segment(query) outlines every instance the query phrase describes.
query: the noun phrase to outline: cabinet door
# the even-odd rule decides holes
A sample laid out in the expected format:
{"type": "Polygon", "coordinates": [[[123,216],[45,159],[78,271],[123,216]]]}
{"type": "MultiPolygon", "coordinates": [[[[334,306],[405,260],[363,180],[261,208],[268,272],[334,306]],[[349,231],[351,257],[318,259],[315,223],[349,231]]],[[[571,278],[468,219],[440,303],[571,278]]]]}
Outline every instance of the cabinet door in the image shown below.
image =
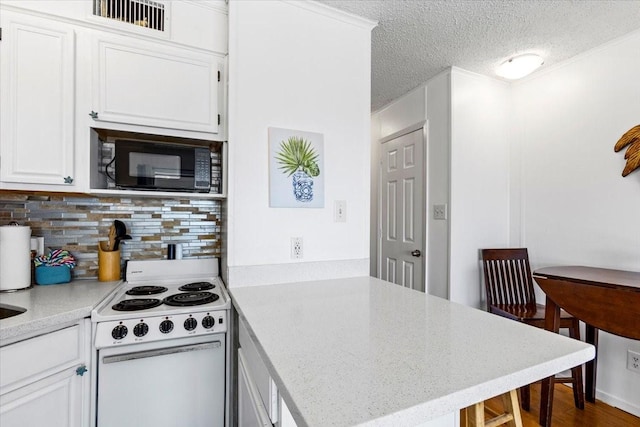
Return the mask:
{"type": "Polygon", "coordinates": [[[101,121],[212,133],[218,133],[218,116],[219,72],[223,59],[215,55],[174,48],[158,43],[154,43],[110,35],[101,34],[96,36],[93,49],[94,103],[94,119],[101,121]]]}
{"type": "Polygon", "coordinates": [[[0,22],[3,31],[0,46],[0,86],[2,93],[0,104],[1,135],[2,143],[0,147],[0,180],[5,182],[33,184],[50,184],[73,187],[74,169],[74,74],[75,36],[73,28],[66,24],[2,10],[0,22]]]}
{"type": "MultiPolygon", "coordinates": [[[[75,368],[72,368],[9,393],[0,396],[0,426],[5,427],[80,427],[82,423],[83,408],[82,377],[77,374],[75,368]]],[[[47,357],[43,353],[41,357],[47,357]]]]}
{"type": "Polygon", "coordinates": [[[263,404],[254,381],[250,372],[247,368],[245,359],[241,347],[238,351],[238,426],[249,426],[272,427],[273,425],[263,404]]]}

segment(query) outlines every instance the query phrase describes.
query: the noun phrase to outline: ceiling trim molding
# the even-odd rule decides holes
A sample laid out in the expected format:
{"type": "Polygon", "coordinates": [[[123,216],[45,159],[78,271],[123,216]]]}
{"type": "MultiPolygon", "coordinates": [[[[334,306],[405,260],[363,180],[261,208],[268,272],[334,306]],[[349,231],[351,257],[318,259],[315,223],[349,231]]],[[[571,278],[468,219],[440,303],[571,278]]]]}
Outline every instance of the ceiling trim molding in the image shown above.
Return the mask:
{"type": "Polygon", "coordinates": [[[320,15],[334,19],[338,21],[356,26],[370,31],[378,25],[378,21],[368,19],[324,4],[313,1],[289,0],[281,0],[281,2],[287,4],[301,8],[320,15]]]}
{"type": "Polygon", "coordinates": [[[450,69],[451,74],[463,74],[475,78],[479,80],[486,80],[508,87],[510,87],[514,82],[503,80],[502,78],[489,76],[479,73],[460,68],[456,66],[452,66],[450,69]]]}
{"type": "Polygon", "coordinates": [[[514,86],[519,85],[543,76],[549,73],[565,67],[576,62],[578,62],[588,57],[617,44],[622,43],[629,39],[640,36],[640,29],[638,29],[587,50],[577,54],[575,56],[553,64],[547,67],[541,68],[529,75],[516,81],[511,82],[514,86]]]}

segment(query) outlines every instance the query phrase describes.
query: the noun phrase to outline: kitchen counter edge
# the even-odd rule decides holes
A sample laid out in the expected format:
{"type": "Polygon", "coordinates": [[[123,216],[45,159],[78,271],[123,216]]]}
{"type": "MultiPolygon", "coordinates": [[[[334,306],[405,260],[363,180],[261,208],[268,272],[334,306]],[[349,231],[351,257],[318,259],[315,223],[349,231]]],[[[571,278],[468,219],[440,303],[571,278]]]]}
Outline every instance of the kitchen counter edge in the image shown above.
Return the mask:
{"type": "Polygon", "coordinates": [[[0,303],[23,308],[28,311],[15,316],[0,320],[0,347],[45,332],[58,326],[67,324],[90,316],[92,310],[96,306],[118,287],[123,281],[100,282],[96,280],[76,280],[65,284],[40,286],[36,285],[29,289],[6,293],[0,293],[0,303]]]}

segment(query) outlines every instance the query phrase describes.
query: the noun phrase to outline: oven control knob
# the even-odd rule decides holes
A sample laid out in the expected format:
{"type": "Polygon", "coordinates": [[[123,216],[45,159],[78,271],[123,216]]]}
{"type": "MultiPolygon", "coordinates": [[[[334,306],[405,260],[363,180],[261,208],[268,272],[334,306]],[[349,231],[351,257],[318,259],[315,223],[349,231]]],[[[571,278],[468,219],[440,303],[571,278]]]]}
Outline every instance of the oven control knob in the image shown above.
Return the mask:
{"type": "Polygon", "coordinates": [[[202,326],[207,329],[208,329],[212,328],[215,324],[215,319],[211,316],[207,316],[202,319],[202,326]]]}
{"type": "Polygon", "coordinates": [[[174,327],[173,321],[169,320],[165,320],[160,323],[159,328],[160,332],[164,334],[166,334],[172,331],[174,327]]]}
{"type": "Polygon", "coordinates": [[[128,331],[127,327],[123,325],[118,325],[113,328],[112,333],[112,337],[116,340],[120,340],[127,336],[128,331]]]}
{"type": "Polygon", "coordinates": [[[185,320],[184,325],[185,330],[190,331],[194,330],[197,326],[197,320],[191,317],[185,320]]]}
{"type": "Polygon", "coordinates": [[[137,324],[134,328],[133,332],[136,337],[140,337],[144,336],[148,333],[149,329],[148,325],[145,323],[143,323],[142,322],[137,324]]]}

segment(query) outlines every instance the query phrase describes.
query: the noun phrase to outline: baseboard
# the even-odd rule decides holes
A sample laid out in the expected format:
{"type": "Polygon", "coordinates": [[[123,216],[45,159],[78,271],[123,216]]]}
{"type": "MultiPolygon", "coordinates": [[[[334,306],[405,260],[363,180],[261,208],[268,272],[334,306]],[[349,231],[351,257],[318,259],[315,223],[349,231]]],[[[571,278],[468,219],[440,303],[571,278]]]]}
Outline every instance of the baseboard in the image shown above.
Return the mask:
{"type": "Polygon", "coordinates": [[[628,402],[610,394],[596,390],[596,399],[600,400],[605,403],[609,405],[617,408],[636,416],[640,417],[640,406],[639,405],[628,402]]]}
{"type": "MultiPolygon", "coordinates": [[[[640,406],[637,404],[631,403],[609,394],[596,389],[596,399],[597,399],[609,405],[617,408],[636,416],[640,417],[640,406]]],[[[572,371],[568,370],[561,373],[557,374],[557,376],[564,377],[570,377],[572,371]]],[[[563,384],[566,386],[571,388],[573,384],[563,384]]]]}

